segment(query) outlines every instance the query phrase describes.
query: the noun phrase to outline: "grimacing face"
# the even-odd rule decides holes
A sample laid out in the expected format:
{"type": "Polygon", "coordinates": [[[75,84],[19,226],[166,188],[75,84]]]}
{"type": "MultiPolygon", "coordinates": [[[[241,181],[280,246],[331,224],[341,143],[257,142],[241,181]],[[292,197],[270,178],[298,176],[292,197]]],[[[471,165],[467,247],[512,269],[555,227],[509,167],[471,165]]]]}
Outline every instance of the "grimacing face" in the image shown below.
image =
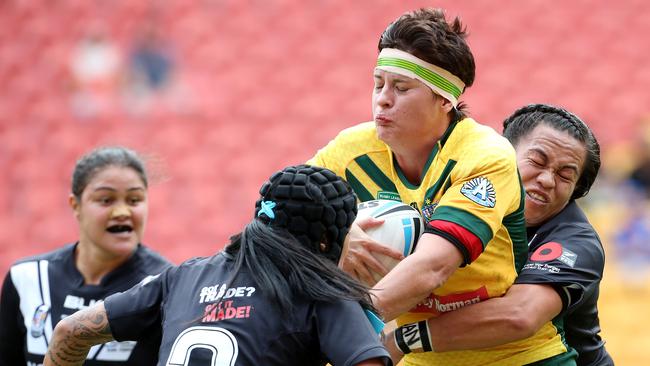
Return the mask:
{"type": "Polygon", "coordinates": [[[109,260],[125,258],[131,255],[142,239],[148,214],[147,191],[143,181],[136,171],[128,167],[112,166],[107,166],[95,174],[88,183],[78,201],[72,194],[69,201],[79,225],[79,244],[98,258],[109,260]]]}
{"type": "Polygon", "coordinates": [[[529,133],[521,138],[515,147],[518,166],[526,193],[525,200],[525,214],[526,226],[539,226],[556,215],[564,208],[571,198],[584,167],[587,153],[585,145],[564,131],[559,131],[542,122],[529,133]]]}
{"type": "Polygon", "coordinates": [[[372,97],[373,116],[376,126],[378,138],[386,143],[395,151],[412,147],[418,148],[436,141],[443,135],[448,125],[448,114],[450,107],[445,108],[441,105],[446,102],[443,97],[438,96],[427,86],[418,80],[398,74],[380,70],[374,70],[374,87],[372,97]]]}

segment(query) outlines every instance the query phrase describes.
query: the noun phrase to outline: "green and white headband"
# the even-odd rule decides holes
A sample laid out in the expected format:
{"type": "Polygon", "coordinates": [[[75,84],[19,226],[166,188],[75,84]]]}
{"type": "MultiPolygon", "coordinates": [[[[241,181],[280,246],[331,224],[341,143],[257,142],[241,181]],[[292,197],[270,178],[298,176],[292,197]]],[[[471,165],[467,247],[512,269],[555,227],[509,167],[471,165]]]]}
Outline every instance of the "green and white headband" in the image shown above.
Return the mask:
{"type": "Polygon", "coordinates": [[[448,71],[442,68],[422,60],[406,52],[397,49],[389,48],[383,48],[378,57],[376,69],[398,74],[419,80],[429,87],[436,93],[442,96],[451,102],[455,108],[458,103],[458,99],[464,90],[465,86],[464,82],[448,71]]]}

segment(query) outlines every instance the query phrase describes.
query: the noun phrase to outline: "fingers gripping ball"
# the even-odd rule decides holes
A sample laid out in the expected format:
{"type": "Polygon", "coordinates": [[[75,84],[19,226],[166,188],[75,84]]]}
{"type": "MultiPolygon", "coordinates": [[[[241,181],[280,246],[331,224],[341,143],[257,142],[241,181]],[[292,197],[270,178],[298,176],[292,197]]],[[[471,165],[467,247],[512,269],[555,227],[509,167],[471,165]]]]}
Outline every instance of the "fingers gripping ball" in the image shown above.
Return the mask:
{"type": "MultiPolygon", "coordinates": [[[[371,217],[384,220],[384,223],[379,226],[365,230],[370,237],[379,243],[396,250],[406,256],[410,255],[414,251],[418,241],[424,230],[424,222],[418,210],[408,205],[401,202],[388,200],[374,200],[360,203],[358,207],[358,218],[361,219],[371,217]]],[[[396,266],[399,260],[384,255],[379,253],[373,253],[376,259],[382,263],[386,269],[390,270],[396,266]]],[[[373,276],[378,282],[382,277],[380,274],[373,272],[373,276]]]]}
{"type": "Polygon", "coordinates": [[[256,202],[255,216],[276,227],[285,228],[306,246],[313,251],[324,255],[335,262],[339,260],[345,238],[357,214],[356,197],[347,182],[328,169],[309,165],[297,165],[288,167],[274,174],[260,189],[261,198],[256,202]],[[321,243],[327,244],[323,250],[321,243]]]}

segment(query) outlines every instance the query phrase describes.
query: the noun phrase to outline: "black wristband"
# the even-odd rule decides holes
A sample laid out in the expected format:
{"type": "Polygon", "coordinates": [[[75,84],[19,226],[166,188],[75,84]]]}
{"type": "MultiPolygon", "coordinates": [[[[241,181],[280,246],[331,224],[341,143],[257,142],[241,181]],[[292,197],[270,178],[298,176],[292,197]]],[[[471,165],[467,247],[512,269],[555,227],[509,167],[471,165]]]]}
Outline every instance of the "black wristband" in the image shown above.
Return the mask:
{"type": "Polygon", "coordinates": [[[394,336],[395,334],[395,341],[398,348],[405,354],[411,353],[411,350],[407,345],[404,338],[403,332],[403,328],[406,327],[413,325],[411,324],[406,324],[408,325],[398,327],[395,331],[394,336]]]}
{"type": "Polygon", "coordinates": [[[429,333],[427,320],[416,323],[406,324],[397,328],[395,331],[395,341],[398,348],[405,354],[411,353],[412,351],[422,349],[423,352],[432,352],[433,350],[429,333]]]}
{"type": "Polygon", "coordinates": [[[433,348],[432,346],[428,328],[428,323],[425,319],[425,321],[422,321],[418,322],[419,334],[420,334],[422,347],[424,352],[433,352],[433,348]]]}

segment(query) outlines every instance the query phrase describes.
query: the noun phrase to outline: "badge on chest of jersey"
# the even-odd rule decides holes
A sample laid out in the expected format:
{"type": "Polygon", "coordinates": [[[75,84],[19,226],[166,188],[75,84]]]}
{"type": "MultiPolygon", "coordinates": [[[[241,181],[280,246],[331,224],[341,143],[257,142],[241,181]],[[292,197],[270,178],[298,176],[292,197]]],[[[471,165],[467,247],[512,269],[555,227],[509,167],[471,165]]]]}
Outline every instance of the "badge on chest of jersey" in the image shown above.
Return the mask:
{"type": "Polygon", "coordinates": [[[30,329],[30,335],[35,338],[41,337],[44,334],[45,324],[50,311],[50,306],[46,304],[41,304],[36,308],[33,316],[30,329]]]}

